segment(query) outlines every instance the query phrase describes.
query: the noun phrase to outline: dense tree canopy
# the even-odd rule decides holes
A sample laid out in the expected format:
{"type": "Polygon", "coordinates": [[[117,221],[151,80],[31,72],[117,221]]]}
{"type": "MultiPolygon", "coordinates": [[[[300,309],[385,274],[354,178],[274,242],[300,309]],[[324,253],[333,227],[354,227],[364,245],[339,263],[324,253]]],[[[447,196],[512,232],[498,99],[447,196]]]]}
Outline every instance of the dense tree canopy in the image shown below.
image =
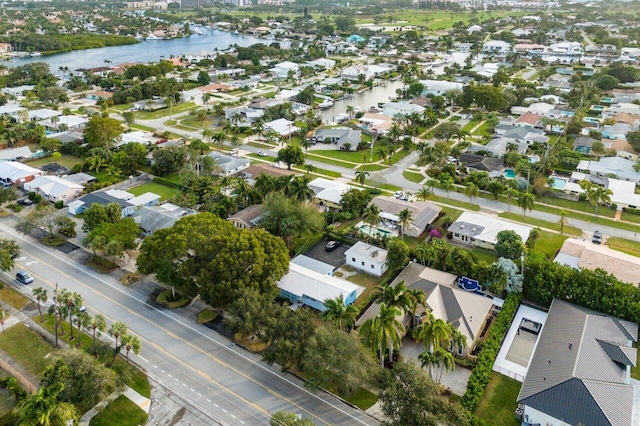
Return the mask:
{"type": "Polygon", "coordinates": [[[199,294],[205,302],[218,306],[228,305],[244,288],[256,288],[262,293],[276,296],[277,292],[276,282],[288,271],[289,256],[283,241],[263,230],[241,230],[234,227],[232,223],[209,213],[201,213],[180,219],[172,228],[159,230],[143,242],[137,264],[141,273],[154,273],[161,282],[174,286],[188,294],[194,295],[199,294]]]}
{"type": "Polygon", "coordinates": [[[497,235],[495,247],[496,254],[501,257],[515,259],[520,257],[525,247],[521,237],[515,232],[511,230],[505,230],[499,232],[497,235]]]}
{"type": "Polygon", "coordinates": [[[100,147],[111,148],[119,139],[124,130],[120,121],[109,117],[104,117],[99,114],[94,114],[85,127],[84,136],[87,143],[93,147],[100,147]]]}

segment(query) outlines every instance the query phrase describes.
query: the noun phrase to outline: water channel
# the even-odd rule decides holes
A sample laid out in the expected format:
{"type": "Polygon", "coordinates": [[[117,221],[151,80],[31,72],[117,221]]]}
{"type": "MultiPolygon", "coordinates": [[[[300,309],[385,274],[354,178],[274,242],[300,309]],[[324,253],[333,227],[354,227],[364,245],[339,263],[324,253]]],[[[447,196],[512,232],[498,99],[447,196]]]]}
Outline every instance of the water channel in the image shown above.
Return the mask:
{"type": "Polygon", "coordinates": [[[204,35],[192,35],[188,37],[165,40],[144,40],[136,44],[89,49],[44,56],[25,58],[14,58],[7,62],[11,66],[18,66],[33,62],[45,62],[49,64],[52,72],[58,74],[60,67],[66,67],[71,70],[104,66],[108,64],[115,65],[126,62],[154,62],[164,58],[168,58],[173,55],[177,57],[188,54],[198,55],[212,53],[216,50],[224,50],[234,44],[244,47],[264,41],[250,36],[217,30],[207,30],[204,35]]]}

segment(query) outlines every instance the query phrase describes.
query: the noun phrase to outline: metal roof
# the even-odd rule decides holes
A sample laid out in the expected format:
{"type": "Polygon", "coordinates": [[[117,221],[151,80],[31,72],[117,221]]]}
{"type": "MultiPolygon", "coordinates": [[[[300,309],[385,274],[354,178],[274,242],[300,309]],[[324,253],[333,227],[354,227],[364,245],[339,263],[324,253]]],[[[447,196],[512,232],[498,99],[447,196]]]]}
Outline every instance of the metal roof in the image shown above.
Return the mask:
{"type": "Polygon", "coordinates": [[[591,426],[632,426],[634,387],[628,384],[627,360],[635,358],[636,350],[630,347],[631,341],[636,339],[638,328],[636,324],[583,308],[555,298],[531,360],[528,372],[517,401],[569,424],[585,424],[591,426]]]}

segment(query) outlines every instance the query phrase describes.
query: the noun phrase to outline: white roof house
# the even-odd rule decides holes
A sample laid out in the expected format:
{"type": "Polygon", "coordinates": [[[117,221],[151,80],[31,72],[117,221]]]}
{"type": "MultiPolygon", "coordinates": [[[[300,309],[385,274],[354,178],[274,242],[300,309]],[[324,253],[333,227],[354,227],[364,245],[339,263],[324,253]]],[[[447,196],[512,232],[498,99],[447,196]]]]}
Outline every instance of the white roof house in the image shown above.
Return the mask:
{"type": "Polygon", "coordinates": [[[51,119],[44,120],[40,124],[46,128],[50,130],[58,130],[63,124],[68,129],[74,129],[82,127],[89,121],[87,118],[81,116],[71,115],[63,115],[58,117],[58,121],[54,123],[51,119]]]}
{"type": "Polygon", "coordinates": [[[453,82],[438,80],[420,80],[420,82],[424,87],[423,95],[429,94],[442,96],[447,92],[453,90],[462,90],[464,86],[464,83],[453,82]]]}
{"type": "Polygon", "coordinates": [[[533,227],[531,227],[508,221],[502,220],[498,218],[470,212],[463,212],[460,216],[447,230],[453,234],[454,239],[465,243],[493,249],[497,241],[498,232],[509,230],[513,231],[520,236],[523,242],[526,242],[533,227]]]}
{"type": "Polygon", "coordinates": [[[25,191],[32,192],[36,192],[48,200],[53,202],[62,201],[66,203],[72,200],[77,196],[81,194],[84,188],[83,186],[56,176],[39,176],[31,181],[24,184],[25,191]]]}
{"type": "Polygon", "coordinates": [[[0,107],[0,115],[2,115],[18,119],[20,111],[26,111],[26,108],[24,108],[16,104],[6,104],[1,106],[0,107]]]}
{"type": "Polygon", "coordinates": [[[52,109],[45,108],[43,109],[39,109],[29,110],[28,115],[30,121],[39,121],[49,119],[53,117],[57,117],[62,115],[61,111],[57,111],[52,109]]]}
{"type": "Polygon", "coordinates": [[[7,149],[0,150],[0,161],[12,161],[29,157],[33,154],[28,146],[22,146],[22,147],[7,149]]]}
{"type": "Polygon", "coordinates": [[[325,275],[291,262],[289,266],[289,271],[278,283],[281,295],[294,303],[302,305],[306,305],[321,311],[327,310],[323,301],[342,297],[345,305],[349,305],[353,303],[359,294],[363,292],[364,288],[348,281],[335,277],[329,275],[325,275]]]}
{"type": "Polygon", "coordinates": [[[343,194],[352,189],[357,188],[338,181],[334,181],[322,178],[317,178],[308,183],[309,188],[314,192],[314,203],[331,207],[339,208],[343,194]]]}
{"type": "Polygon", "coordinates": [[[299,65],[292,62],[287,61],[280,63],[276,64],[274,67],[269,69],[272,74],[278,78],[286,78],[289,76],[289,72],[292,72],[297,75],[299,71],[299,65]]]}
{"type": "Polygon", "coordinates": [[[268,129],[272,130],[281,136],[284,137],[297,132],[301,130],[300,128],[295,126],[293,121],[288,120],[283,118],[266,123],[264,123],[264,127],[268,129]]]}
{"type": "Polygon", "coordinates": [[[618,179],[636,182],[640,182],[640,173],[634,170],[634,161],[615,156],[617,157],[606,157],[602,158],[598,161],[593,161],[581,160],[576,168],[579,171],[587,171],[591,174],[603,176],[615,175],[618,179]]]}
{"type": "Polygon", "coordinates": [[[501,40],[492,40],[483,44],[483,52],[491,52],[503,54],[511,51],[511,44],[501,40]]]}
{"type": "Polygon", "coordinates": [[[387,254],[387,250],[359,241],[345,252],[346,263],[351,266],[373,275],[380,276],[385,272],[387,268],[386,264],[387,254]]]}
{"type": "Polygon", "coordinates": [[[43,171],[18,162],[12,161],[7,161],[5,162],[0,162],[0,182],[8,184],[14,184],[23,183],[32,180],[36,177],[42,175],[43,171]]]}
{"type": "Polygon", "coordinates": [[[406,102],[389,102],[382,104],[383,112],[382,110],[383,115],[388,116],[394,117],[399,114],[400,115],[409,115],[413,113],[423,114],[425,110],[424,107],[406,102]]]}

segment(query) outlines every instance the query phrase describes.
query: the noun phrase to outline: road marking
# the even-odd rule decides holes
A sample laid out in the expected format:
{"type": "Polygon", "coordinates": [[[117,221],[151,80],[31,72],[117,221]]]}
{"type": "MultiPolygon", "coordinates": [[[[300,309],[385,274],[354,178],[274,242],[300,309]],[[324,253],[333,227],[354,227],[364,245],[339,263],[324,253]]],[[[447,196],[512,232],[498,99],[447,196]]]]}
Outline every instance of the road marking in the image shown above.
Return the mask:
{"type": "Polygon", "coordinates": [[[242,424],[245,424],[245,422],[241,420],[238,421],[242,424]]]}
{"type": "Polygon", "coordinates": [[[220,407],[218,405],[214,403],[214,405],[217,409],[218,408],[220,407]]]}
{"type": "Polygon", "coordinates": [[[175,378],[175,381],[178,382],[179,382],[179,379],[175,378]]]}
{"type": "Polygon", "coordinates": [[[21,258],[16,258],[15,261],[22,261],[26,260],[26,257],[19,257],[21,258]]]}
{"type": "Polygon", "coordinates": [[[232,414],[231,414],[230,414],[232,418],[234,418],[235,420],[236,416],[232,414]]]}
{"type": "MultiPolygon", "coordinates": [[[[103,298],[128,311],[133,315],[151,324],[177,340],[201,353],[220,365],[229,369],[262,388],[274,396],[292,405],[305,412],[322,423],[329,425],[326,421],[318,417],[310,411],[246,374],[191,343],[177,336],[172,332],[152,322],[147,318],[138,313],[134,312],[103,293],[100,293],[103,298]]],[[[158,309],[153,306],[92,273],[82,269],[76,273],[81,272],[106,285],[128,297],[156,311],[166,317],[217,345],[227,347],[227,345],[187,324],[180,319],[158,309]]],[[[232,351],[239,357],[251,364],[277,377],[329,406],[362,424],[366,423],[332,403],[310,392],[301,386],[277,374],[273,371],[237,351],[232,351]]],[[[271,414],[261,406],[246,399],[199,370],[198,370],[160,347],[160,351],[181,363],[186,367],[195,371],[246,404],[251,406],[269,418],[271,414]]],[[[95,291],[92,287],[58,269],[51,264],[38,257],[43,264],[76,282],[80,286],[95,291]]],[[[6,232],[41,251],[45,251],[43,248],[6,229],[6,232]]],[[[78,267],[65,258],[60,257],[55,254],[46,252],[47,254],[73,267],[78,267]]],[[[144,340],[157,347],[158,345],[140,336],[144,340]]],[[[53,287],[52,283],[43,278],[43,281],[53,287]]],[[[32,258],[38,258],[31,254],[32,258]]]]}
{"type": "Polygon", "coordinates": [[[222,411],[225,413],[227,413],[227,410],[223,408],[222,411]]]}
{"type": "Polygon", "coordinates": [[[187,386],[186,383],[183,383],[183,386],[186,387],[187,386]]]}
{"type": "Polygon", "coordinates": [[[36,264],[40,263],[36,261],[32,261],[30,262],[26,262],[25,265],[28,266],[33,265],[31,264],[36,264]]]}
{"type": "MultiPolygon", "coordinates": [[[[171,379],[172,375],[171,374],[167,374],[169,378],[170,377],[171,379]]],[[[162,372],[164,373],[164,369],[162,372]]]]}
{"type": "Polygon", "coordinates": [[[197,393],[199,397],[201,397],[203,396],[199,393],[197,393]]]}
{"type": "Polygon", "coordinates": [[[164,373],[165,373],[165,371],[161,369],[161,372],[164,373]]]}
{"type": "Polygon", "coordinates": [[[205,400],[210,403],[212,402],[208,399],[205,400]]]}
{"type": "Polygon", "coordinates": [[[191,388],[189,389],[193,392],[195,392],[193,388],[191,388]]]}
{"type": "Polygon", "coordinates": [[[137,355],[137,357],[148,363],[149,363],[149,361],[142,357],[143,356],[137,355]]]}
{"type": "Polygon", "coordinates": [[[157,365],[153,365],[153,367],[157,369],[159,367],[157,365]]]}

